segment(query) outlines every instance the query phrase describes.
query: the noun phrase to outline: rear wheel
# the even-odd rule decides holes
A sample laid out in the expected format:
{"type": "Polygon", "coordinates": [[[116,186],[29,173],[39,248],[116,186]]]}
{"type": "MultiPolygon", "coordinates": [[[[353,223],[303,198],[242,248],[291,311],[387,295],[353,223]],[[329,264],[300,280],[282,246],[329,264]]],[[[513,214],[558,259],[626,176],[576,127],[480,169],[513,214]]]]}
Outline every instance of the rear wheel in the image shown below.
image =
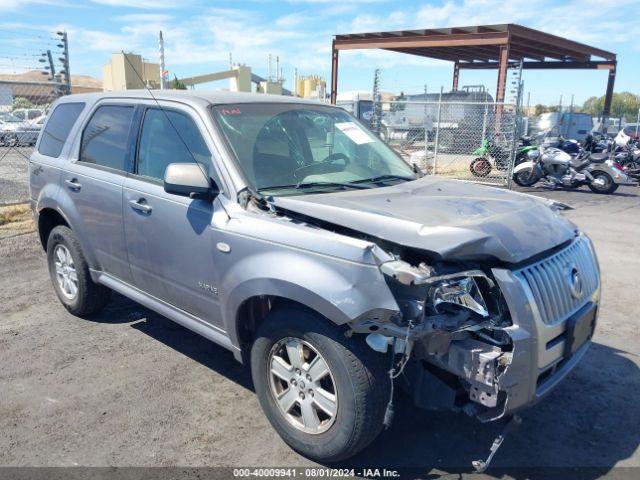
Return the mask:
{"type": "Polygon", "coordinates": [[[384,414],[390,391],[387,357],[370,349],[361,338],[344,336],[344,330],[332,324],[319,314],[300,307],[284,307],[271,311],[259,330],[251,351],[251,363],[253,382],[262,408],[271,424],[287,444],[305,456],[320,461],[337,461],[353,456],[368,445],[382,430],[384,414]]]}
{"type": "Polygon", "coordinates": [[[17,135],[13,134],[7,134],[4,138],[3,142],[5,146],[11,147],[15,147],[18,143],[18,139],[17,135]]]}
{"type": "Polygon", "coordinates": [[[618,186],[613,180],[611,176],[605,172],[599,171],[595,171],[591,173],[594,179],[588,186],[594,193],[611,194],[617,190],[618,186]]]}
{"type": "Polygon", "coordinates": [[[110,296],[110,290],[104,286],[94,283],[91,279],[88,265],[80,247],[79,243],[73,231],[65,226],[57,226],[51,231],[47,243],[47,255],[49,271],[54,288],[60,301],[70,313],[79,316],[85,316],[98,312],[108,303],[110,296]]]}
{"type": "Polygon", "coordinates": [[[470,165],[470,169],[471,173],[475,176],[482,177],[486,177],[491,171],[491,164],[487,158],[483,157],[479,157],[472,161],[470,165]]]}

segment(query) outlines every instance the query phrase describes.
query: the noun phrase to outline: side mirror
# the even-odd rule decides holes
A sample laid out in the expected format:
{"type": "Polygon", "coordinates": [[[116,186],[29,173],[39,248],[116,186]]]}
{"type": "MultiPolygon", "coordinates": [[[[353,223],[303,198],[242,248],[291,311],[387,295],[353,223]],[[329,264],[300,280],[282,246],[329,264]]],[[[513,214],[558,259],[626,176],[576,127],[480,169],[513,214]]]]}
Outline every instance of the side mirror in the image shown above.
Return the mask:
{"type": "Polygon", "coordinates": [[[219,192],[217,186],[213,185],[203,171],[203,167],[196,163],[173,163],[168,165],[165,171],[164,182],[164,190],[168,193],[194,198],[214,198],[219,192]]]}

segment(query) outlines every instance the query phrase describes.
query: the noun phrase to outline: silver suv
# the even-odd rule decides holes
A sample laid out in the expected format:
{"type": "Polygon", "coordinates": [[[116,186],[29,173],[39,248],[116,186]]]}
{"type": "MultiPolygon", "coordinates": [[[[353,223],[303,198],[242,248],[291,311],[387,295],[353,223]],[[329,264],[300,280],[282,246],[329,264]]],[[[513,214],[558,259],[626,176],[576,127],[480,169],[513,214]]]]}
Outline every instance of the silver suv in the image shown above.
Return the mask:
{"type": "Polygon", "coordinates": [[[86,317],[105,307],[112,289],[231,350],[239,361],[250,363],[256,393],[271,424],[291,447],[308,457],[324,461],[342,460],[365,448],[391,420],[394,385],[409,392],[416,405],[430,409],[463,411],[485,421],[507,417],[543,397],[574,367],[588,348],[595,324],[600,292],[598,264],[590,240],[559,214],[559,204],[508,191],[421,175],[349,114],[339,108],[288,97],[217,92],[133,91],[66,96],[53,105],[30,162],[31,202],[55,291],[63,305],[73,314],[86,317]]]}

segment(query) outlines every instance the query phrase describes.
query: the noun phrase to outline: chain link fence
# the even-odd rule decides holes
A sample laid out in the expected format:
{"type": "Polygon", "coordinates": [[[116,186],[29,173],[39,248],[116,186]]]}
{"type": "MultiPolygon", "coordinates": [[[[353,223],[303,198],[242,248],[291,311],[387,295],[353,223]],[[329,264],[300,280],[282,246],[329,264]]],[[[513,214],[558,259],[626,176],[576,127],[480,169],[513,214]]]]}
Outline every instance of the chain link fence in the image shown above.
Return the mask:
{"type": "Polygon", "coordinates": [[[377,129],[381,138],[408,160],[419,167],[427,174],[441,175],[451,178],[510,187],[511,173],[519,136],[519,126],[518,110],[515,105],[481,101],[445,101],[440,99],[436,101],[394,101],[380,102],[381,120],[377,129]]]}
{"type": "Polygon", "coordinates": [[[28,159],[32,152],[50,106],[60,95],[60,91],[56,82],[20,80],[0,80],[0,205],[23,202],[28,200],[28,159]]]}

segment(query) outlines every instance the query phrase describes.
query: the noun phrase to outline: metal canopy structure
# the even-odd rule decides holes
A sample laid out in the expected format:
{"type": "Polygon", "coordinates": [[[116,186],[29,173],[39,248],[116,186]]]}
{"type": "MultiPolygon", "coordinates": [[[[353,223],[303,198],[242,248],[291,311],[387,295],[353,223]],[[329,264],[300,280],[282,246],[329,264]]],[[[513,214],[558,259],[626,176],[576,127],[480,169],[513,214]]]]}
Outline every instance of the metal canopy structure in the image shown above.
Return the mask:
{"type": "Polygon", "coordinates": [[[616,54],[554,35],[515,24],[477,26],[335,35],[332,47],[331,103],[336,103],[338,75],[338,51],[343,50],[380,49],[454,62],[453,91],[457,90],[460,69],[498,69],[498,78],[496,92],[496,102],[504,102],[507,70],[510,63],[522,61],[523,69],[601,69],[609,71],[603,116],[609,117],[616,71],[616,54]]]}

